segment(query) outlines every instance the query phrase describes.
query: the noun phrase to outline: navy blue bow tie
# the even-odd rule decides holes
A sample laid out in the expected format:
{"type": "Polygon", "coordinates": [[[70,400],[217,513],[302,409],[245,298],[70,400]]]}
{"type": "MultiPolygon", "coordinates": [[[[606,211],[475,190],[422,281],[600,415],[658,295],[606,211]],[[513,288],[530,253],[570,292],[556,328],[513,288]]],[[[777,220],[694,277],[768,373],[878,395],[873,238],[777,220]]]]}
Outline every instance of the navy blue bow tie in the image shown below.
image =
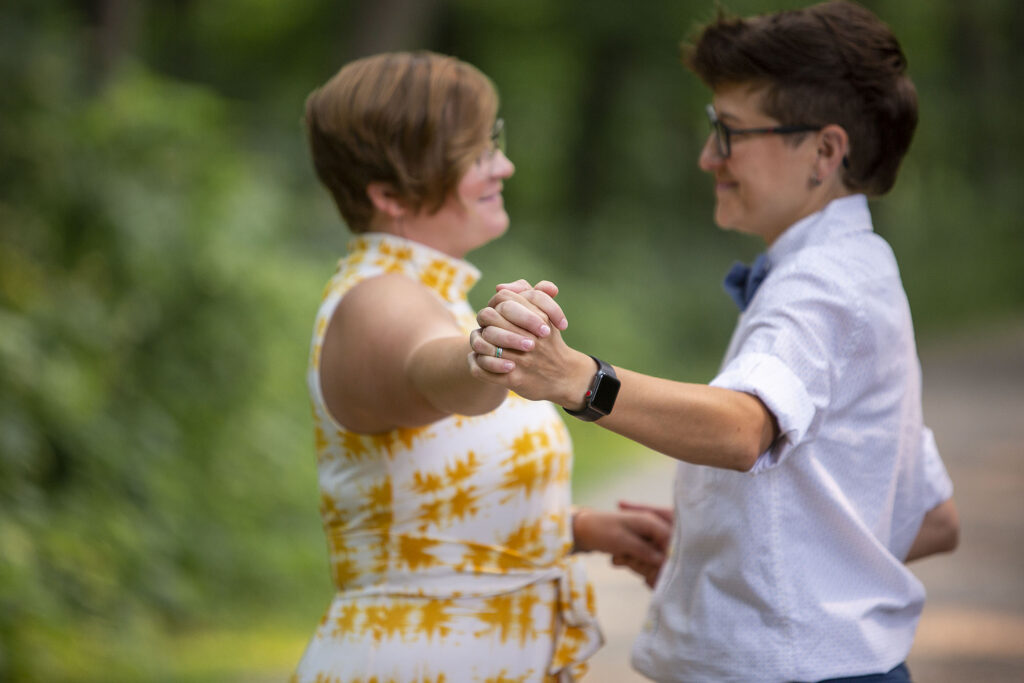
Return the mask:
{"type": "Polygon", "coordinates": [[[768,272],[769,264],[766,253],[762,253],[755,260],[751,267],[739,262],[734,263],[724,280],[723,285],[726,291],[734,301],[741,311],[745,311],[768,272]]]}

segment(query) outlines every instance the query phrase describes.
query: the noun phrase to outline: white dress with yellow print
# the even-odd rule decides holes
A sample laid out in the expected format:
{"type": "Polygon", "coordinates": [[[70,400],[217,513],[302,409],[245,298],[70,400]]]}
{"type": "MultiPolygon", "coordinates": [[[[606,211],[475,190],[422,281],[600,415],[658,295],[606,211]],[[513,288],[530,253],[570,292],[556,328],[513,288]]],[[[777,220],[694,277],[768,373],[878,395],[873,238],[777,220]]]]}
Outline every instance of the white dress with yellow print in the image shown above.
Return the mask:
{"type": "Polygon", "coordinates": [[[426,426],[371,435],[348,432],[327,413],[319,384],[319,354],[325,329],[341,297],[358,282],[385,273],[401,273],[422,283],[441,299],[467,333],[477,325],[465,295],[480,276],[475,267],[417,243],[372,232],[356,237],[327,287],[315,324],[308,378],[315,424],[322,516],[336,592],[293,677],[293,681],[324,683],[499,683],[578,680],[585,669],[584,661],[602,644],[594,615],[593,593],[577,560],[571,556],[570,503],[571,444],[560,416],[550,404],[530,402],[512,394],[496,411],[477,417],[452,416],[426,426]]]}

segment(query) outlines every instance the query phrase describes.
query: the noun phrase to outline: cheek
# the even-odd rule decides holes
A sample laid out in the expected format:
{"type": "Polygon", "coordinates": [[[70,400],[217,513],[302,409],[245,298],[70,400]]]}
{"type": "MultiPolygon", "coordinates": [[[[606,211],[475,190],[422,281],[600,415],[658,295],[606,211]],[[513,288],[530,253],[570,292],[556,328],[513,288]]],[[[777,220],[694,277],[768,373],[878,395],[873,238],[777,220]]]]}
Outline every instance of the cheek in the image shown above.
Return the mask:
{"type": "Polygon", "coordinates": [[[480,197],[487,182],[486,178],[484,178],[475,165],[462,178],[456,188],[456,196],[465,205],[471,205],[480,197]]]}

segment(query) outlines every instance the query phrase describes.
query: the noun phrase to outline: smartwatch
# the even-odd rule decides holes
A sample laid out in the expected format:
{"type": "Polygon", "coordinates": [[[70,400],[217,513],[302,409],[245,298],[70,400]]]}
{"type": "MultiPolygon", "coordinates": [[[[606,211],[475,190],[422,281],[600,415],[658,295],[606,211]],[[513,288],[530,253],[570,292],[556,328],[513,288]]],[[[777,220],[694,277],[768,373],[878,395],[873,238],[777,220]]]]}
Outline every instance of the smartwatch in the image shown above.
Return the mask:
{"type": "Polygon", "coordinates": [[[564,408],[565,412],[583,421],[595,421],[611,412],[620,388],[620,382],[611,366],[605,362],[593,356],[589,356],[598,364],[598,369],[594,376],[590,386],[584,397],[584,405],[582,409],[577,411],[564,408]]]}

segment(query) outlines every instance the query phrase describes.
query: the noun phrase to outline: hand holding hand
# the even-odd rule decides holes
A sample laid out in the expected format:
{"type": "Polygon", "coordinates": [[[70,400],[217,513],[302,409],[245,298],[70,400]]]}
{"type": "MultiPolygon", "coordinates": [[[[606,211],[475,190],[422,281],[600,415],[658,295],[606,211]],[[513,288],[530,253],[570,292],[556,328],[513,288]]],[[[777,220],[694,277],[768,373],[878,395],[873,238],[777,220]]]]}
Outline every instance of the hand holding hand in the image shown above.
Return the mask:
{"type": "MultiPolygon", "coordinates": [[[[645,562],[640,558],[623,553],[612,555],[612,564],[626,567],[643,577],[648,586],[653,588],[659,575],[662,563],[645,562]]],[[[671,535],[671,528],[674,523],[674,510],[670,507],[656,506],[620,501],[618,506],[621,511],[647,514],[652,515],[662,521],[668,528],[671,535]]]]}
{"type": "Polygon", "coordinates": [[[471,354],[469,360],[471,374],[478,379],[507,387],[522,396],[534,400],[550,400],[569,407],[579,407],[587,383],[594,372],[592,359],[568,347],[562,339],[560,331],[568,326],[565,315],[552,297],[559,291],[554,284],[546,281],[533,288],[524,280],[497,286],[498,290],[487,306],[478,313],[477,320],[481,327],[470,335],[471,354]]]}
{"type": "Polygon", "coordinates": [[[574,535],[576,549],[583,551],[596,550],[610,554],[615,565],[628,567],[640,575],[652,587],[665,557],[671,535],[671,524],[659,514],[646,510],[602,511],[583,509],[574,516],[574,535]]]}
{"type": "Polygon", "coordinates": [[[549,281],[540,281],[534,288],[525,280],[521,279],[512,283],[503,283],[496,286],[496,293],[485,307],[477,316],[486,339],[495,347],[512,348],[527,351],[533,348],[532,342],[550,335],[552,327],[561,331],[567,328],[568,322],[561,308],[553,299],[558,293],[558,287],[549,281]],[[482,315],[487,322],[480,322],[482,315]]]}
{"type": "Polygon", "coordinates": [[[663,519],[671,527],[674,523],[674,509],[670,506],[654,506],[643,503],[635,503],[627,501],[618,501],[618,509],[623,511],[646,512],[657,516],[663,519]]]}

